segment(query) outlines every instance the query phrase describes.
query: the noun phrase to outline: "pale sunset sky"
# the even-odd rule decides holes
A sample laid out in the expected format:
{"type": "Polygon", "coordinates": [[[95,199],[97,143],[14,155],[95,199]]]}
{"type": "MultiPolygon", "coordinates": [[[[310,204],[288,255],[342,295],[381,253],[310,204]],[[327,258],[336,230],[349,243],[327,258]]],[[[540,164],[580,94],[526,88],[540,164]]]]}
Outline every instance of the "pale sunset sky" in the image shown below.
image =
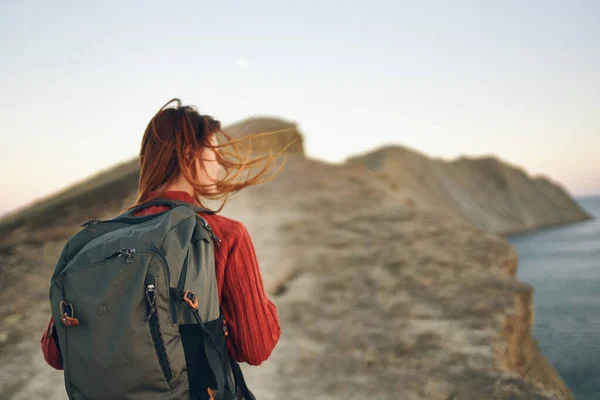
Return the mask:
{"type": "Polygon", "coordinates": [[[177,97],[228,124],[252,116],[276,116],[297,122],[304,135],[307,155],[333,163],[385,144],[401,144],[435,157],[450,158],[493,154],[534,174],[543,174],[563,184],[573,195],[600,194],[600,0],[544,1],[306,1],[291,3],[280,1],[225,1],[53,2],[8,0],[0,2],[0,134],[2,188],[0,215],[137,155],[143,131],[151,116],[170,98],[177,97]]]}

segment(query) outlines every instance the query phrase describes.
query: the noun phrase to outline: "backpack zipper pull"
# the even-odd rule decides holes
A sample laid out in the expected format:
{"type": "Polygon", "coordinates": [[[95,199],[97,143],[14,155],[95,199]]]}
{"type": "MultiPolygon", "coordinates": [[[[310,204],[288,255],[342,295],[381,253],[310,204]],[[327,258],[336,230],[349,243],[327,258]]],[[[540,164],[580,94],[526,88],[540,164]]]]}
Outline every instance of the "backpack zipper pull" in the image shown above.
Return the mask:
{"type": "Polygon", "coordinates": [[[146,290],[145,292],[147,301],[150,309],[149,312],[149,317],[153,314],[154,314],[156,310],[155,303],[155,288],[154,284],[149,284],[146,286],[146,290]]]}
{"type": "Polygon", "coordinates": [[[115,251],[106,257],[106,259],[117,258],[122,256],[126,256],[126,262],[131,264],[132,260],[132,254],[136,252],[136,248],[124,248],[119,250],[115,251]]]}
{"type": "Polygon", "coordinates": [[[86,228],[89,226],[97,224],[97,223],[101,221],[98,220],[89,220],[82,224],[81,227],[86,228]]]}
{"type": "Polygon", "coordinates": [[[123,255],[127,256],[126,257],[126,263],[131,263],[132,261],[132,254],[135,253],[136,249],[134,248],[126,248],[121,250],[123,255]]]}
{"type": "Polygon", "coordinates": [[[60,302],[61,322],[66,326],[72,326],[79,325],[79,320],[74,317],[74,309],[71,303],[68,303],[64,300],[60,302]]]}

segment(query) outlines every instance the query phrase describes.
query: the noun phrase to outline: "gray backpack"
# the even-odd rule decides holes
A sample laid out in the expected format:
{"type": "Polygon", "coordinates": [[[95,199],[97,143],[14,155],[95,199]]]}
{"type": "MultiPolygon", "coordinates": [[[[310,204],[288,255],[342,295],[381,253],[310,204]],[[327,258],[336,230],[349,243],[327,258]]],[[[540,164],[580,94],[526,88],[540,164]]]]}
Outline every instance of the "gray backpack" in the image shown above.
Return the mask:
{"type": "Polygon", "coordinates": [[[227,400],[237,398],[254,399],[245,384],[238,364],[229,360],[225,345],[226,332],[219,304],[214,261],[214,246],[219,243],[209,225],[197,212],[209,212],[187,203],[157,199],[108,220],[91,220],[82,225],[83,229],[68,240],[57,263],[51,280],[50,301],[63,362],[66,391],[70,399],[208,399],[227,400]],[[167,205],[171,207],[167,212],[135,217],[134,211],[153,205],[167,205]]]}

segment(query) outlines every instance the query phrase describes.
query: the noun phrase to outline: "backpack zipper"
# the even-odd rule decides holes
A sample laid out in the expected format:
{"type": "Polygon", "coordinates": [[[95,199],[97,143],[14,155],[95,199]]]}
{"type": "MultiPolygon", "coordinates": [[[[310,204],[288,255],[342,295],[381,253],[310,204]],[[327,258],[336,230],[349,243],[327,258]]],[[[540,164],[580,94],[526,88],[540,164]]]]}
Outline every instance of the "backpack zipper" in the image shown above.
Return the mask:
{"type": "MultiPolygon", "coordinates": [[[[182,299],[184,291],[187,274],[188,266],[189,250],[188,250],[182,267],[178,283],[175,293],[176,298],[178,302],[182,299]]],[[[173,301],[172,305],[174,306],[171,308],[172,314],[172,323],[175,324],[177,323],[178,311],[173,301]]]]}
{"type": "MultiPolygon", "coordinates": [[[[164,256],[159,250],[151,248],[145,248],[147,249],[143,249],[137,250],[138,253],[139,252],[150,252],[156,255],[160,260],[163,265],[166,274],[167,280],[167,285],[170,285],[170,272],[167,260],[164,256]]],[[[129,249],[134,251],[135,253],[136,249],[129,249]]],[[[128,256],[131,257],[131,255],[128,256]]]]}
{"type": "Polygon", "coordinates": [[[183,295],[184,291],[186,278],[187,276],[188,263],[189,253],[189,249],[185,257],[177,287],[178,294],[179,294],[183,295]]]}
{"type": "MultiPolygon", "coordinates": [[[[160,259],[166,274],[167,280],[167,285],[170,289],[170,271],[167,260],[161,252],[156,249],[150,248],[145,249],[141,249],[136,252],[150,252],[156,255],[160,259]]],[[[169,291],[169,307],[171,315],[171,320],[172,324],[177,324],[176,317],[177,310],[176,309],[176,305],[169,291]]],[[[134,253],[137,250],[133,249],[127,249],[129,250],[133,250],[134,253]]],[[[131,254],[127,255],[130,259],[131,254]]]]}
{"type": "Polygon", "coordinates": [[[102,221],[98,220],[93,219],[93,220],[86,221],[86,222],[81,225],[81,227],[86,228],[89,226],[94,225],[102,221]]]}
{"type": "Polygon", "coordinates": [[[209,224],[208,223],[204,218],[200,217],[200,219],[203,225],[208,231],[213,241],[217,246],[221,244],[221,239],[218,237],[216,235],[209,224]]]}
{"type": "Polygon", "coordinates": [[[149,326],[156,354],[164,376],[167,381],[170,381],[172,377],[172,372],[165,348],[164,341],[160,327],[156,305],[156,289],[155,284],[156,284],[154,276],[148,274],[146,277],[146,287],[145,292],[149,310],[149,326]]]}

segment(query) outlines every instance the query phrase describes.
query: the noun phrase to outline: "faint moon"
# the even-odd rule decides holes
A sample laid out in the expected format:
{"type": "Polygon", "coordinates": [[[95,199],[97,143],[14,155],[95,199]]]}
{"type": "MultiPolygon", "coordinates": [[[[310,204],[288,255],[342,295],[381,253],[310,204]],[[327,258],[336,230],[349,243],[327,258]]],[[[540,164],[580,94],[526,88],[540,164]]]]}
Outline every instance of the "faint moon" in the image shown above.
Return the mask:
{"type": "Polygon", "coordinates": [[[249,64],[249,60],[245,58],[237,58],[235,62],[236,62],[236,66],[242,68],[246,68],[249,64]]]}

